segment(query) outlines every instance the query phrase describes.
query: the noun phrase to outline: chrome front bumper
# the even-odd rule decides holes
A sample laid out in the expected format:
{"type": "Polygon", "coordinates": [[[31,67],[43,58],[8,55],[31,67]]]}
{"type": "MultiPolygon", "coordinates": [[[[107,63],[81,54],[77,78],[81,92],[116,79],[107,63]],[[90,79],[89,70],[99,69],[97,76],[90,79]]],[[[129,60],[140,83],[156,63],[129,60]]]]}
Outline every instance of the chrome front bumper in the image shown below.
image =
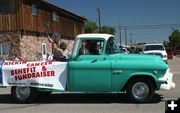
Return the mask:
{"type": "Polygon", "coordinates": [[[164,77],[158,79],[158,83],[159,82],[163,83],[160,85],[160,90],[169,90],[173,88],[175,88],[175,84],[172,79],[173,79],[173,73],[170,72],[168,68],[164,76],[164,77]]]}

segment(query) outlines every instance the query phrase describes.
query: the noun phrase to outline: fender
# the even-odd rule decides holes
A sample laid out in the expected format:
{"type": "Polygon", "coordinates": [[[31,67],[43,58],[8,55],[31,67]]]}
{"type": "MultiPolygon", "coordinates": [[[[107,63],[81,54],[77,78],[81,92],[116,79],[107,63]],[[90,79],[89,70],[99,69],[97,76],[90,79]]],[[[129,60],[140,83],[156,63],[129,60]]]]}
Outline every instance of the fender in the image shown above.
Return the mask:
{"type": "Polygon", "coordinates": [[[156,88],[158,88],[157,81],[157,80],[156,76],[151,73],[145,72],[133,72],[135,73],[131,73],[128,77],[127,81],[123,83],[125,83],[123,86],[123,91],[125,87],[128,83],[130,79],[142,76],[143,77],[151,77],[154,81],[156,88]]]}

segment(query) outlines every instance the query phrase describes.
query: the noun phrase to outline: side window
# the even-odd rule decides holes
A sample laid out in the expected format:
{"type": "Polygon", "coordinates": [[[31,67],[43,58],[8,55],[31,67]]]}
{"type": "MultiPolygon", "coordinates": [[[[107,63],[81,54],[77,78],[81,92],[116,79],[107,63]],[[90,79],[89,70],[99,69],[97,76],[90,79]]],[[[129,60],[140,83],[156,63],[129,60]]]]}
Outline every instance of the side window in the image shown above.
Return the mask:
{"type": "Polygon", "coordinates": [[[107,41],[105,53],[108,54],[110,54],[121,53],[121,52],[119,48],[115,42],[113,38],[109,38],[109,40],[107,41]]]}
{"type": "Polygon", "coordinates": [[[98,55],[102,54],[103,49],[104,45],[104,41],[102,40],[82,40],[81,42],[81,46],[79,51],[79,55],[98,55]]]}
{"type": "Polygon", "coordinates": [[[36,4],[32,4],[32,15],[34,16],[38,15],[38,9],[36,4]]]}
{"type": "Polygon", "coordinates": [[[53,21],[59,21],[59,17],[60,18],[58,13],[53,11],[53,15],[52,13],[53,17],[53,21]]]}

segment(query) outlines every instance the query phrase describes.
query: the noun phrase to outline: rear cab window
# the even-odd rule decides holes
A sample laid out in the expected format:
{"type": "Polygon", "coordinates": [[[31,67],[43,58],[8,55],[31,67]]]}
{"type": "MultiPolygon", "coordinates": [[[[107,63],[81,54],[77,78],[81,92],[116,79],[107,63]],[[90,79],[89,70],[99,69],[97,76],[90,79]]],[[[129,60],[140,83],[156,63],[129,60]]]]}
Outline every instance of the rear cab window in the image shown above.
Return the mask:
{"type": "Polygon", "coordinates": [[[80,54],[78,55],[101,55],[103,53],[104,45],[104,40],[102,39],[83,39],[81,40],[79,45],[80,45],[78,53],[80,54]]]}

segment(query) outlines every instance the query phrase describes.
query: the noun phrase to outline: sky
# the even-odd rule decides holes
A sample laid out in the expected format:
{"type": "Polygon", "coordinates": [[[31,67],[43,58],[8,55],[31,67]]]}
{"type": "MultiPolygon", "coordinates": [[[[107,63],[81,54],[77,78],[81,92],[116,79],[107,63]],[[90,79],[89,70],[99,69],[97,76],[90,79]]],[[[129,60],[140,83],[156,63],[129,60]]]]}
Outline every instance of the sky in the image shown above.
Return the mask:
{"type": "MultiPolygon", "coordinates": [[[[119,31],[118,27],[120,22],[121,27],[122,26],[135,26],[154,25],[175,24],[179,24],[180,26],[180,0],[46,0],[49,2],[57,6],[65,9],[78,15],[86,17],[89,20],[93,21],[98,22],[97,9],[97,7],[100,7],[101,17],[101,24],[114,27],[116,30],[116,39],[119,44],[119,31]]],[[[153,29],[128,29],[127,27],[127,41],[129,45],[130,43],[130,34],[132,34],[132,39],[133,43],[149,43],[156,42],[161,43],[165,40],[169,41],[168,40],[168,38],[172,31],[172,27],[167,27],[169,28],[153,29]]],[[[124,43],[125,37],[125,31],[123,28],[121,31],[122,42],[124,43]]],[[[175,29],[180,29],[180,27],[175,27],[175,29]]]]}

